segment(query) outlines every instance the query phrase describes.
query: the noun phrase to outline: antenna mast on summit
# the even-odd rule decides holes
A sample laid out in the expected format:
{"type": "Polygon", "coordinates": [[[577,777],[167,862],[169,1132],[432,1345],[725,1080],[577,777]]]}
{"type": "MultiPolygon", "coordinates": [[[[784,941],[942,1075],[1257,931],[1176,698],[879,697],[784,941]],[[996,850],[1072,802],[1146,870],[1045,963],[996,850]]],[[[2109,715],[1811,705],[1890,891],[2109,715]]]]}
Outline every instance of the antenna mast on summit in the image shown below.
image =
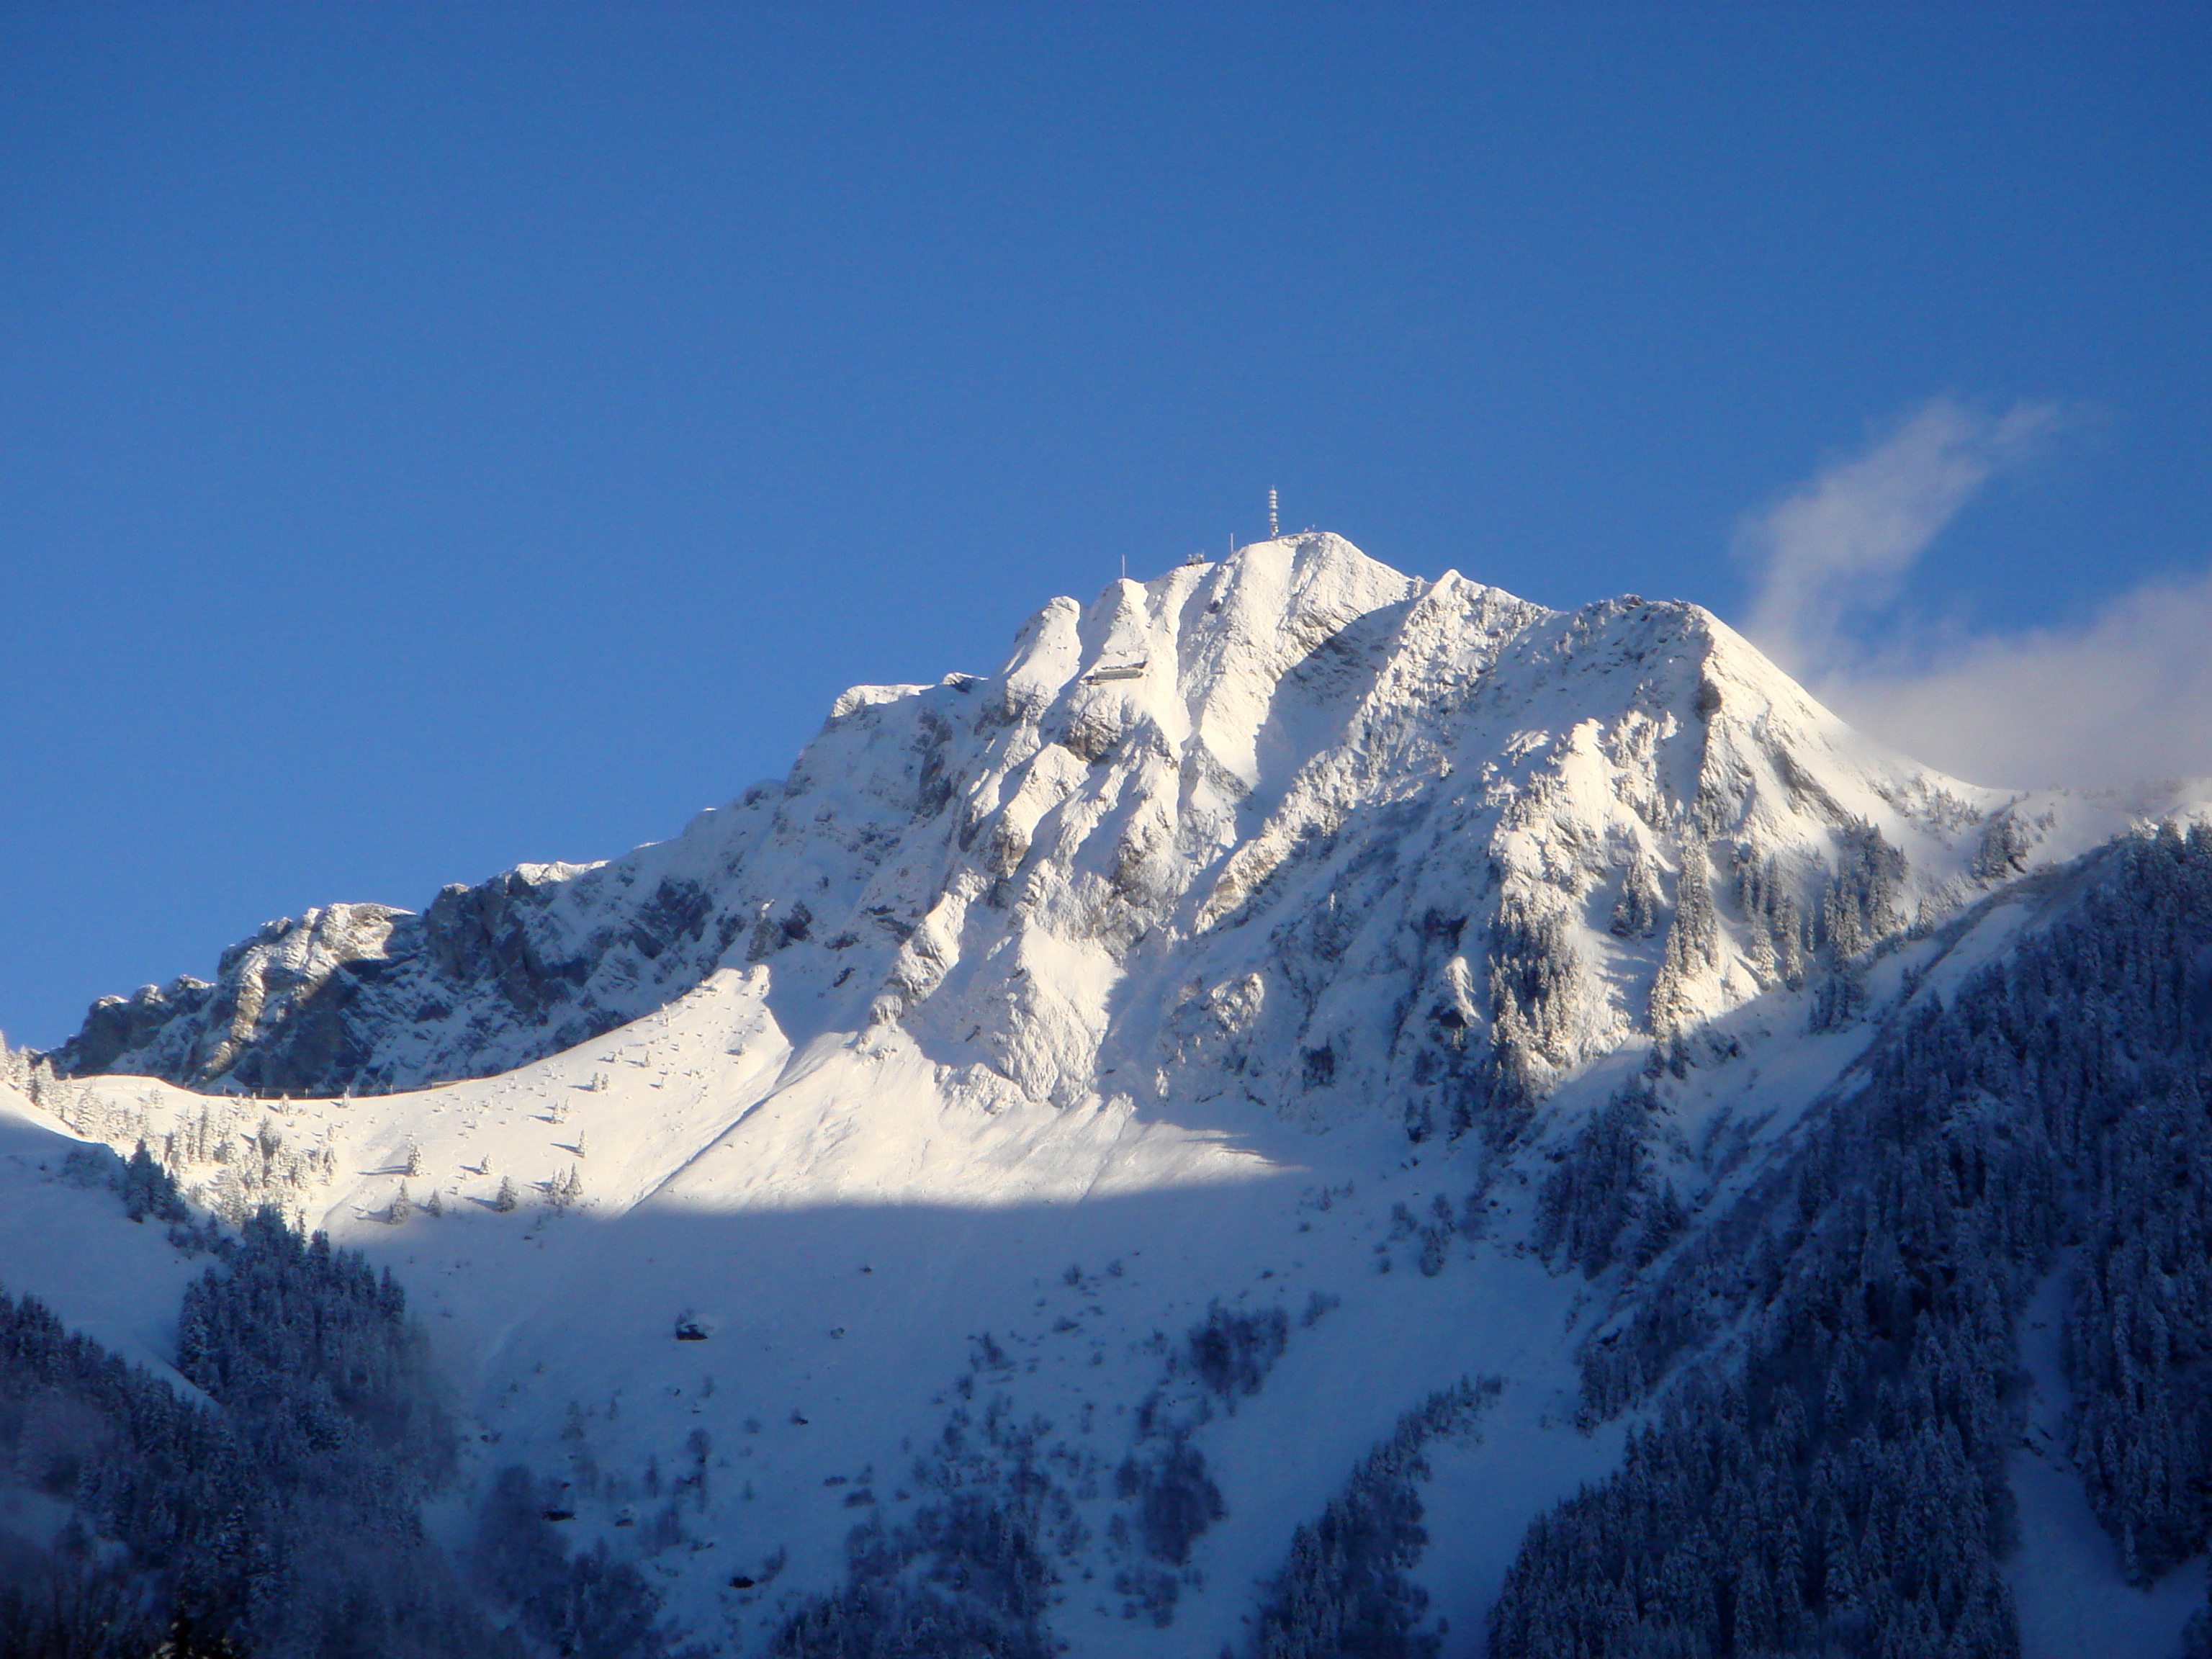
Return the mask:
{"type": "Polygon", "coordinates": [[[1278,511],[1278,494],[1275,488],[1271,487],[1268,491],[1268,516],[1269,537],[1271,540],[1279,538],[1278,511]]]}

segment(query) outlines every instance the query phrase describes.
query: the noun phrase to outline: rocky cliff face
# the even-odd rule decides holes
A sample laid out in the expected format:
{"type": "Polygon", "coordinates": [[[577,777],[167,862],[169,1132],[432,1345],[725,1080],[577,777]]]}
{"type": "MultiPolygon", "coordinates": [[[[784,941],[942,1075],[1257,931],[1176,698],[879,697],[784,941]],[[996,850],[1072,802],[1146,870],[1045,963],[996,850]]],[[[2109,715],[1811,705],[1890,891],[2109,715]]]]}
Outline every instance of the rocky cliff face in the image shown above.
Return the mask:
{"type": "MultiPolygon", "coordinates": [[[[697,982],[729,940],[706,929],[708,906],[699,882],[682,874],[660,874],[639,903],[596,906],[599,866],[525,865],[474,887],[450,886],[420,915],[380,904],[335,904],[273,921],[222,953],[213,983],[189,976],[95,1003],[81,1030],[53,1059],[73,1073],[137,1072],[204,1089],[288,1095],[381,1092],[448,1077],[485,1074],[534,1053],[556,1051],[622,1023],[697,982]]],[[[606,881],[627,897],[641,876],[635,859],[606,881]]]]}
{"type": "Polygon", "coordinates": [[[1871,944],[2033,863],[2039,830],[2008,797],[1948,779],[1859,738],[1711,614],[1693,605],[1619,599],[1561,614],[1450,574],[1431,584],[1401,575],[1330,535],[1306,535],[1042,609],[997,675],[848,691],[787,778],[697,819],[678,838],[599,866],[525,866],[475,887],[448,887],[422,915],[352,903],[274,923],[224,954],[216,977],[102,1000],[55,1060],[72,1072],[146,1073],[200,1089],[292,1094],[380,1091],[507,1069],[660,1007],[726,962],[767,969],[774,1016],[792,1037],[897,1023],[942,1065],[992,1071],[1035,1100],[1201,1100],[1232,1090],[1309,1118],[1388,1101],[1413,1134],[1510,1127],[1560,1073],[1630,1043],[1669,1052],[1764,988],[1844,970],[1871,944]]]}

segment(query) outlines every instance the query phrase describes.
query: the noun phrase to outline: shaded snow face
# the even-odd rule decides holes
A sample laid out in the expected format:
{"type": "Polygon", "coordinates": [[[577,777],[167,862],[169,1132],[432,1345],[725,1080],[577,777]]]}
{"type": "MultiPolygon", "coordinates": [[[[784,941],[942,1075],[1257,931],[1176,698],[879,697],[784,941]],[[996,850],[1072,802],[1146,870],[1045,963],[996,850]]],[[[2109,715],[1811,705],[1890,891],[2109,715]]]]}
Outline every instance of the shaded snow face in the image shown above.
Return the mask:
{"type": "Polygon", "coordinates": [[[1424,584],[1319,533],[1251,545],[1224,562],[1112,585],[1088,607],[1055,599],[1028,622],[999,674],[847,692],[781,786],[759,786],[677,837],[598,866],[527,866],[475,888],[448,888],[423,915],[351,904],[274,925],[226,956],[218,977],[104,1001],[58,1059],[76,1072],[143,1072],[194,1086],[266,1093],[372,1092],[497,1072],[581,1042],[668,1003],[722,965],[764,968],[775,1018],[793,1040],[896,1025],[937,1064],[1041,1102],[1255,1099],[1321,1121],[1388,1099],[1416,1137],[1478,1126],[1502,1133],[1563,1073],[1627,1043],[1669,1040],[1829,956],[1848,956],[2035,857],[2037,830],[1989,835],[2000,798],[1866,744],[1708,612],[1625,599],[1559,614],[1452,574],[1424,584]]]}

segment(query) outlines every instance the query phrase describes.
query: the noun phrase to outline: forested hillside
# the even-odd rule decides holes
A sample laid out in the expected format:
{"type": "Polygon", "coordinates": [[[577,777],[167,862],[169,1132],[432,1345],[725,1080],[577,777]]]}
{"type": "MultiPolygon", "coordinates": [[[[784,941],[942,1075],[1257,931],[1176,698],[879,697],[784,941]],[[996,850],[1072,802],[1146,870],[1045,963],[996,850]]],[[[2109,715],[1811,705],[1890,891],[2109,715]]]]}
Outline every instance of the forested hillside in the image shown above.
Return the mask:
{"type": "Polygon", "coordinates": [[[1661,1398],[1657,1419],[1632,1435],[1624,1470],[1535,1523],[1492,1617],[1497,1656],[2017,1653],[2014,1610],[1998,1567],[2014,1532],[2007,1462],[2021,1436],[2017,1318],[2038,1279],[2055,1271],[2068,1282],[2067,1374],[2076,1401],[2071,1454],[2130,1578],[2142,1583],[2203,1553],[2212,1522],[2212,836],[2203,828],[2127,842],[2096,859],[2078,908],[1943,1000],[1929,994],[1903,1009],[1796,1155],[1692,1244],[1584,1353],[1584,1409],[1597,1419],[1661,1398]]]}
{"type": "MultiPolygon", "coordinates": [[[[37,1521],[42,1538],[14,1528],[0,1560],[0,1655],[10,1659],[172,1659],[251,1655],[279,1659],[381,1659],[529,1652],[508,1622],[566,1652],[646,1659],[664,1650],[652,1617],[659,1601],[631,1569],[599,1557],[570,1559],[520,1469],[506,1473],[483,1503],[477,1539],[459,1560],[425,1534],[422,1503],[453,1483],[458,1431],[446,1385],[429,1363],[398,1285],[319,1235],[304,1241],[264,1209],[234,1236],[214,1227],[175,1229],[179,1244],[210,1260],[179,1309],[175,1383],[126,1364],[64,1328],[37,1298],[0,1292],[0,1498],[37,1521]]],[[[173,1191],[157,1182],[151,1209],[175,1214],[173,1191]]],[[[143,1180],[135,1170],[123,1182],[125,1202],[142,1203],[143,1180]]]]}

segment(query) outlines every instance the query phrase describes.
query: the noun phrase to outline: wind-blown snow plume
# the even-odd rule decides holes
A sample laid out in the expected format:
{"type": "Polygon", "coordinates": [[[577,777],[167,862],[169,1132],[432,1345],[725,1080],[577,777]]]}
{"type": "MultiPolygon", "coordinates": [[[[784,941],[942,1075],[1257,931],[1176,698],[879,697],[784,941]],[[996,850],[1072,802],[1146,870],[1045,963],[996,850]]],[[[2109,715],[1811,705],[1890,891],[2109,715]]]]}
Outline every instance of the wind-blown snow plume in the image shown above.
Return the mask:
{"type": "Polygon", "coordinates": [[[1850,627],[1891,604],[1917,558],[1997,472],[2032,461],[2064,423],[2053,404],[2026,402],[1995,416],[1937,398],[1863,451],[1832,465],[1742,527],[1738,546],[1759,574],[1747,632],[1848,720],[1957,775],[1996,784],[2114,786],[2155,777],[2212,774],[2212,664],[2203,647],[2212,633],[2212,572],[2147,581],[2112,597],[2082,623],[2002,633],[1947,633],[1892,625],[1890,646],[1868,649],[1850,627]]]}

